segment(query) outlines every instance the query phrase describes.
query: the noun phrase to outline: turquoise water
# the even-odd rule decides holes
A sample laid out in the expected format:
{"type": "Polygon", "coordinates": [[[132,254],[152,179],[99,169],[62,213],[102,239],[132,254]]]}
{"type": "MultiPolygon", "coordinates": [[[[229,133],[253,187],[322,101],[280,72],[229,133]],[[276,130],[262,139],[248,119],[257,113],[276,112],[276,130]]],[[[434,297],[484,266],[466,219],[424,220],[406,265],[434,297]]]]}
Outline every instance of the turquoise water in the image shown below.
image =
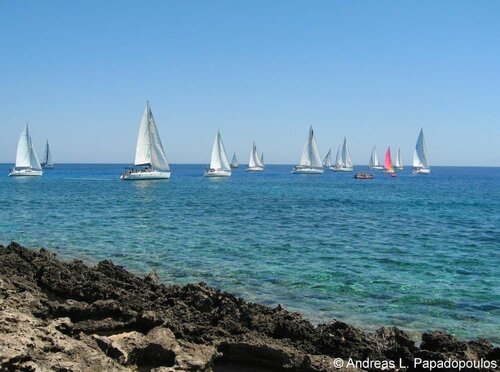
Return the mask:
{"type": "Polygon", "coordinates": [[[59,165],[39,178],[7,178],[8,165],[0,165],[0,242],[5,244],[13,240],[28,246],[51,248],[64,258],[80,258],[91,263],[108,258],[142,275],[155,266],[164,282],[179,283],[203,281],[249,300],[274,305],[280,303],[303,314],[316,323],[336,318],[370,329],[383,325],[395,325],[416,333],[431,329],[443,329],[465,338],[483,337],[500,344],[500,168],[434,167],[430,176],[412,176],[409,167],[395,179],[378,173],[373,181],[354,180],[351,174],[326,173],[321,176],[290,175],[291,166],[268,166],[263,174],[247,174],[241,167],[228,179],[209,179],[202,177],[203,165],[173,165],[173,179],[166,181],[123,182],[118,179],[123,165],[59,165]]]}

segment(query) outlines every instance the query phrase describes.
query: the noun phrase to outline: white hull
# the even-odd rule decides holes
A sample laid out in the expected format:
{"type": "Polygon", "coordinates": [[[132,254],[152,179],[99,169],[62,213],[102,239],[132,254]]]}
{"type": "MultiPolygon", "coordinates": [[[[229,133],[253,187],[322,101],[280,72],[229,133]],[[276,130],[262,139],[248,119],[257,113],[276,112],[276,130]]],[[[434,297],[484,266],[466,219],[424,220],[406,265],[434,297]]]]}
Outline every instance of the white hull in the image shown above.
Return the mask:
{"type": "Polygon", "coordinates": [[[414,168],[413,170],[413,174],[430,174],[430,168],[414,168]]]}
{"type": "Polygon", "coordinates": [[[52,164],[47,165],[42,163],[41,165],[43,169],[53,169],[54,167],[54,165],[52,164]]]}
{"type": "Polygon", "coordinates": [[[229,166],[231,167],[229,168],[234,169],[238,168],[237,164],[236,166],[232,165],[229,166]]]}
{"type": "Polygon", "coordinates": [[[402,170],[405,168],[401,167],[396,167],[393,169],[398,170],[402,170]]]}
{"type": "Polygon", "coordinates": [[[334,168],[333,166],[333,171],[336,172],[352,172],[353,170],[353,168],[351,167],[347,167],[335,166],[334,168]]]}
{"type": "Polygon", "coordinates": [[[382,170],[385,168],[382,166],[372,166],[374,167],[370,167],[370,169],[375,170],[382,170]]]}
{"type": "Polygon", "coordinates": [[[230,177],[231,175],[231,171],[221,170],[215,170],[209,169],[204,172],[204,176],[209,177],[230,177]]]}
{"type": "Polygon", "coordinates": [[[35,170],[31,169],[27,168],[29,169],[22,169],[18,170],[12,169],[9,174],[9,176],[13,177],[26,176],[41,176],[43,175],[43,171],[39,170],[35,170]]]}
{"type": "Polygon", "coordinates": [[[140,172],[127,172],[121,175],[120,179],[125,180],[143,180],[166,179],[170,179],[171,175],[171,171],[144,171],[140,172]]]}
{"type": "Polygon", "coordinates": [[[298,166],[300,167],[296,167],[292,170],[292,174],[323,174],[324,172],[324,170],[323,169],[313,168],[308,168],[302,167],[298,166]]]}
{"type": "Polygon", "coordinates": [[[247,167],[246,170],[248,172],[260,172],[264,170],[264,169],[265,168],[256,166],[254,167],[247,167]]]}

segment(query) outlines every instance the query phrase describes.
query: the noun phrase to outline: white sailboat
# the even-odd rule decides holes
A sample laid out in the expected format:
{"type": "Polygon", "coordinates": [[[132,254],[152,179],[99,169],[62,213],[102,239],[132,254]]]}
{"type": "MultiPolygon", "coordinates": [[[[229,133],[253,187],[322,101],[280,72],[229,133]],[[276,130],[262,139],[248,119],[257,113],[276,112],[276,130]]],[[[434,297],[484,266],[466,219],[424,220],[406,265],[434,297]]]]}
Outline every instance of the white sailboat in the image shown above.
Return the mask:
{"type": "Polygon", "coordinates": [[[383,165],[380,164],[378,158],[376,151],[376,146],[374,146],[370,159],[369,164],[369,168],[375,170],[382,170],[384,169],[383,165]]]}
{"type": "Polygon", "coordinates": [[[253,143],[249,161],[248,166],[246,170],[249,171],[263,171],[264,167],[264,165],[262,159],[259,155],[254,141],[253,143]]]}
{"type": "Polygon", "coordinates": [[[47,139],[46,143],[45,150],[41,165],[43,169],[52,169],[54,166],[52,159],[50,148],[48,141],[47,139]]]}
{"type": "Polygon", "coordinates": [[[231,163],[230,162],[230,167],[231,169],[238,168],[239,166],[236,156],[236,153],[234,152],[231,163]]]}
{"type": "Polygon", "coordinates": [[[421,129],[417,141],[415,148],[413,162],[413,174],[430,174],[430,168],[428,160],[427,150],[423,132],[423,129],[421,129]]]}
{"type": "Polygon", "coordinates": [[[394,166],[394,169],[399,170],[403,170],[403,164],[402,162],[400,149],[398,147],[398,150],[394,166]]]}
{"type": "Polygon", "coordinates": [[[28,124],[27,123],[20,136],[18,143],[16,157],[16,162],[14,167],[10,171],[9,176],[42,176],[43,174],[42,168],[34,148],[32,142],[31,138],[29,134],[28,124]]]}
{"type": "Polygon", "coordinates": [[[231,170],[230,165],[228,161],[226,153],[219,130],[218,130],[216,135],[212,149],[211,160],[209,168],[205,170],[204,175],[208,177],[227,177],[231,176],[231,170]]]}
{"type": "Polygon", "coordinates": [[[141,180],[164,179],[169,179],[171,175],[170,169],[151,110],[149,102],[147,102],[142,118],[137,142],[135,160],[134,165],[139,166],[143,166],[146,168],[136,169],[129,169],[122,174],[120,178],[123,180],[141,180]]]}
{"type": "Polygon", "coordinates": [[[333,169],[333,166],[331,158],[331,147],[328,152],[323,161],[323,167],[330,169],[333,169]]]}
{"type": "Polygon", "coordinates": [[[337,152],[337,156],[336,163],[333,170],[337,172],[349,172],[353,171],[353,164],[350,155],[349,149],[347,143],[346,138],[344,138],[344,141],[342,146],[342,150],[339,157],[339,152],[337,152]]]}
{"type": "Polygon", "coordinates": [[[297,174],[321,174],[324,172],[323,165],[314,134],[312,126],[309,129],[308,137],[304,145],[299,165],[295,166],[292,171],[292,173],[297,174]]]}

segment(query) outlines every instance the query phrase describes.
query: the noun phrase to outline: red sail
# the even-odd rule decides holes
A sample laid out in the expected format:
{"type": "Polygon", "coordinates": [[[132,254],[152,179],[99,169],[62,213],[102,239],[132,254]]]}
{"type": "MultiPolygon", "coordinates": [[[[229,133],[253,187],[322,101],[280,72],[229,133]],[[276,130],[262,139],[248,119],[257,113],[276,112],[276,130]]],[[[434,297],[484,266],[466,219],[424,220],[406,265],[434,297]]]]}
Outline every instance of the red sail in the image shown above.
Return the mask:
{"type": "Polygon", "coordinates": [[[393,166],[392,162],[391,157],[390,147],[389,146],[386,152],[385,157],[384,167],[387,172],[394,172],[393,166]]]}

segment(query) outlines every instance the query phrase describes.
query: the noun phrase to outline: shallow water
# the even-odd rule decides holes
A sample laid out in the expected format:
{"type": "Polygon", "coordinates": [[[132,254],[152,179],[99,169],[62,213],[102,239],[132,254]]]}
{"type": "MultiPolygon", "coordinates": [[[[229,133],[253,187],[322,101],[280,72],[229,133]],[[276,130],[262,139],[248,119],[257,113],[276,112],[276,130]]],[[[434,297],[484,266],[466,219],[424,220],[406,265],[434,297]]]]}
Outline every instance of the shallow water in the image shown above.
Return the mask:
{"type": "Polygon", "coordinates": [[[108,258],[142,275],[155,266],[163,282],[181,283],[202,281],[253,301],[274,305],[280,303],[303,314],[315,323],[337,318],[369,329],[384,325],[395,325],[416,333],[431,329],[443,329],[464,338],[485,337],[496,343],[500,342],[500,168],[434,167],[430,176],[412,176],[410,167],[393,179],[377,172],[374,180],[354,180],[351,173],[343,174],[328,172],[321,176],[291,175],[291,166],[268,166],[264,173],[246,173],[241,167],[228,179],[209,179],[202,177],[203,165],[173,165],[173,179],[166,181],[123,182],[118,179],[124,165],[58,165],[40,178],[7,178],[8,164],[0,166],[0,244],[15,241],[34,247],[44,246],[56,250],[63,258],[80,258],[91,263],[108,258]]]}

